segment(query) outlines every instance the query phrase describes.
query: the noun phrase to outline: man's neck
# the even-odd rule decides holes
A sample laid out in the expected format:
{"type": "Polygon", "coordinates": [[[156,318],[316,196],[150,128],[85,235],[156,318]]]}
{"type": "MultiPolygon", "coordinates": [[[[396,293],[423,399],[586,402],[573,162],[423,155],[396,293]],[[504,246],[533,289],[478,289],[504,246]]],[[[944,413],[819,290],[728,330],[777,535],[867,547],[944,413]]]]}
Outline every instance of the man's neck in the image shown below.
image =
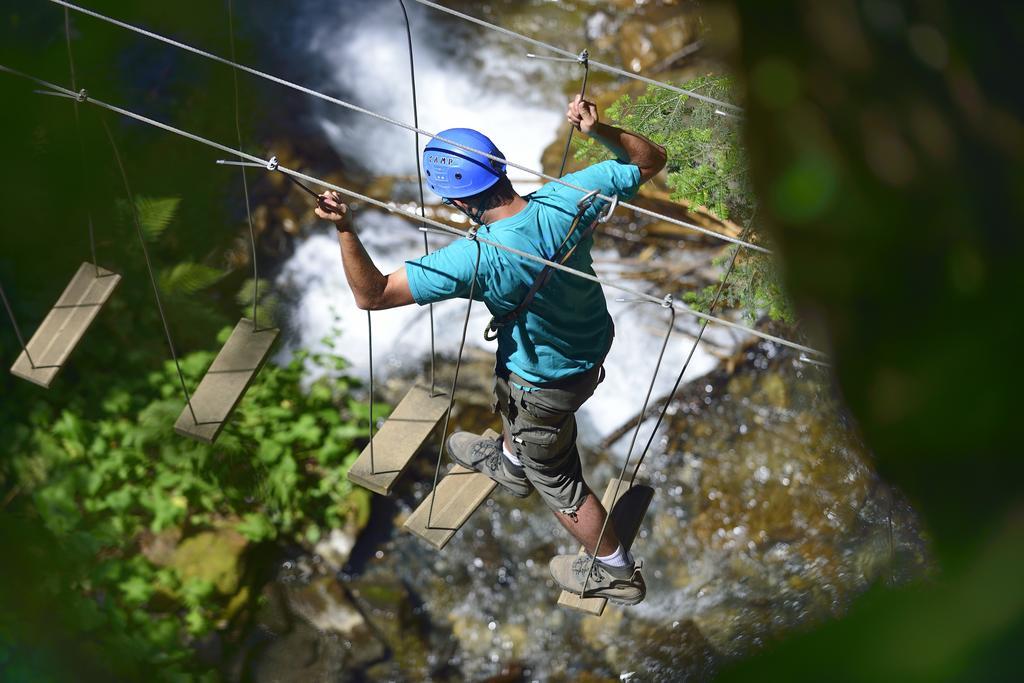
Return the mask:
{"type": "Polygon", "coordinates": [[[500,220],[514,216],[527,207],[528,201],[521,196],[516,194],[514,199],[503,205],[485,211],[481,217],[483,224],[489,225],[500,220]]]}

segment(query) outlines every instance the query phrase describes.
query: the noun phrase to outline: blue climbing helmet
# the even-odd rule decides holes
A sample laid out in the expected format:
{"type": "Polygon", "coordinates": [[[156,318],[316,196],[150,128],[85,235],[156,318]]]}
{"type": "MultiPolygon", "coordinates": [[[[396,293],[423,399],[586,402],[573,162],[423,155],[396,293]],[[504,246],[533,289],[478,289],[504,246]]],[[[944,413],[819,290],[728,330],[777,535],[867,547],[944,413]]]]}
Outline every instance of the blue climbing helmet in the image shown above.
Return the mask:
{"type": "Polygon", "coordinates": [[[493,186],[506,172],[506,164],[456,146],[438,138],[443,138],[467,147],[504,159],[504,155],[489,138],[476,130],[465,128],[453,128],[441,132],[426,145],[423,155],[423,164],[426,174],[427,184],[434,193],[446,199],[465,198],[479,193],[493,186]]]}

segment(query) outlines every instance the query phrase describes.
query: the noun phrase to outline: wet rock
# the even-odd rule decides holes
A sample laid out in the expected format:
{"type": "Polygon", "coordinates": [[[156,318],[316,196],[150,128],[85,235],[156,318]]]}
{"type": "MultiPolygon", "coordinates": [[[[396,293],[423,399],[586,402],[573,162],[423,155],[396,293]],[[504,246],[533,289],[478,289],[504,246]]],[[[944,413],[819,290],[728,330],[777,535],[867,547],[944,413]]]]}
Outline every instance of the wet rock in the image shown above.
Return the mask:
{"type": "Polygon", "coordinates": [[[330,631],[346,637],[350,636],[358,630],[366,627],[366,621],[345,594],[338,580],[331,577],[319,577],[307,584],[289,588],[287,592],[289,610],[294,614],[301,617],[320,631],[330,631]]]}
{"type": "Polygon", "coordinates": [[[780,375],[773,373],[768,373],[761,377],[758,395],[764,398],[769,405],[776,408],[787,408],[789,404],[788,401],[786,384],[780,375]]]}
{"type": "Polygon", "coordinates": [[[182,581],[199,580],[210,582],[220,594],[226,596],[234,595],[238,591],[244,568],[243,563],[243,556],[248,544],[247,539],[228,525],[213,530],[200,532],[181,541],[175,550],[169,564],[177,573],[182,581]]]}
{"type": "Polygon", "coordinates": [[[696,18],[673,9],[660,9],[626,20],[619,29],[618,42],[621,62],[626,69],[638,73],[649,71],[652,67],[669,62],[673,57],[695,41],[697,37],[697,25],[696,18]]]}
{"type": "Polygon", "coordinates": [[[264,645],[251,664],[252,680],[258,683],[307,683],[313,681],[338,680],[331,675],[337,672],[340,667],[337,656],[331,657],[325,650],[323,636],[313,627],[304,623],[299,623],[286,634],[264,645]]]}
{"type": "MultiPolygon", "coordinates": [[[[423,672],[432,670],[438,664],[434,652],[441,649],[446,637],[445,631],[432,627],[425,612],[416,605],[413,597],[403,582],[390,572],[382,572],[376,575],[359,577],[350,583],[352,593],[372,627],[380,644],[390,655],[389,663],[380,671],[423,672]]],[[[388,678],[383,674],[372,678],[388,678]]]]}
{"type": "Polygon", "coordinates": [[[352,550],[355,545],[358,533],[352,524],[344,529],[333,529],[314,546],[314,553],[321,557],[326,568],[333,573],[340,571],[348,561],[352,550]]]}
{"type": "Polygon", "coordinates": [[[166,528],[155,534],[147,529],[140,533],[138,541],[141,554],[154,565],[162,567],[169,566],[173,559],[176,548],[182,537],[182,530],[175,526],[166,528]]]}

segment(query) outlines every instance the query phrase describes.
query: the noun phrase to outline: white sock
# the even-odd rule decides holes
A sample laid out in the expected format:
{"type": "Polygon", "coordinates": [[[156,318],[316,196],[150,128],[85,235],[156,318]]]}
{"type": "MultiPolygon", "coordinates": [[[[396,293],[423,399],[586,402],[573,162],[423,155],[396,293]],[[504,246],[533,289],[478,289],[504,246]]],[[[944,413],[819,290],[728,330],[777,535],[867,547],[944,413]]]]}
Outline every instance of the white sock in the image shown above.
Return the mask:
{"type": "Polygon", "coordinates": [[[632,563],[632,558],[630,554],[626,552],[621,543],[614,552],[607,556],[598,556],[597,559],[603,563],[615,567],[624,567],[632,563]]]}
{"type": "Polygon", "coordinates": [[[518,467],[523,467],[521,460],[516,455],[509,451],[507,446],[502,439],[502,447],[504,456],[509,460],[509,462],[518,467]]]}

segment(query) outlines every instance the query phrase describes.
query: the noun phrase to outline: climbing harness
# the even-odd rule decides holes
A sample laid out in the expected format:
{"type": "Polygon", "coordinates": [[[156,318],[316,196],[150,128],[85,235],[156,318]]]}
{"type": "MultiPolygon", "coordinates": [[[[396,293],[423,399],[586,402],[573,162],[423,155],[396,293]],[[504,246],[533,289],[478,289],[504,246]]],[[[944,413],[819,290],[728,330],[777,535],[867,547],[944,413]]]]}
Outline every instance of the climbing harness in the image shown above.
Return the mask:
{"type": "MultiPolygon", "coordinates": [[[[618,196],[614,194],[612,200],[604,211],[599,211],[582,232],[574,245],[563,256],[562,253],[577,230],[587,210],[594,205],[599,192],[595,190],[583,196],[577,203],[577,210],[567,234],[555,252],[548,260],[564,265],[571,259],[579,245],[591,237],[597,225],[608,221],[613,214],[618,204],[618,196]]],[[[501,316],[492,316],[484,331],[484,339],[489,342],[497,339],[499,330],[515,322],[528,308],[538,293],[550,280],[553,270],[551,266],[546,265],[538,273],[521,303],[512,310],[501,316]]]]}

